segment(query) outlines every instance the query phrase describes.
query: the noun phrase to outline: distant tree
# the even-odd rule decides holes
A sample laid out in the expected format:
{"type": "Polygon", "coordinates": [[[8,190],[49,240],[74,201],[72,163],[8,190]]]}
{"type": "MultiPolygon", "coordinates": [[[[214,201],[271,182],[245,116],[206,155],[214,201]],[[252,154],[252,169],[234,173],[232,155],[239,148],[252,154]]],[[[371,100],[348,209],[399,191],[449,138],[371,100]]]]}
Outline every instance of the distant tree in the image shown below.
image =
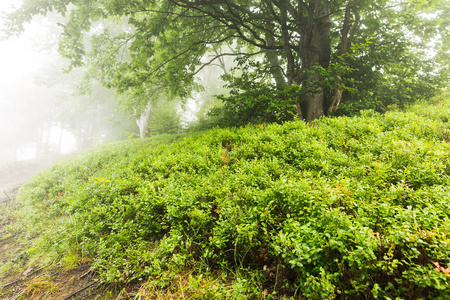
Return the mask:
{"type": "Polygon", "coordinates": [[[361,13],[358,17],[359,26],[354,29],[353,38],[354,44],[363,44],[366,38],[370,37],[370,41],[358,55],[352,59],[347,59],[345,63],[353,70],[349,76],[355,79],[351,85],[354,89],[350,92],[344,90],[345,101],[342,105],[339,114],[353,114],[362,109],[374,109],[382,112],[392,105],[401,108],[415,101],[430,98],[449,84],[450,46],[450,22],[448,17],[450,13],[450,1],[408,1],[404,2],[394,2],[389,9],[361,13]]]}
{"type": "Polygon", "coordinates": [[[179,112],[180,105],[179,101],[159,101],[157,105],[153,108],[153,112],[150,116],[148,129],[151,134],[162,134],[164,133],[171,134],[180,132],[182,129],[181,119],[181,115],[179,112]]]}
{"type": "MultiPolygon", "coordinates": [[[[358,74],[356,69],[384,67],[392,64],[392,58],[397,60],[397,67],[389,69],[393,76],[403,76],[401,62],[423,51],[434,42],[439,54],[433,62],[437,69],[428,73],[433,78],[446,73],[441,70],[448,67],[448,42],[444,42],[448,34],[448,23],[449,1],[436,0],[410,1],[325,0],[291,1],[269,0],[213,0],[137,0],[133,1],[111,0],[103,1],[25,0],[22,6],[9,16],[6,31],[12,34],[22,31],[23,23],[29,21],[33,15],[56,11],[67,17],[60,43],[60,53],[71,60],[71,67],[86,65],[106,87],[115,87],[118,92],[131,95],[130,100],[163,92],[169,99],[176,96],[186,97],[199,87],[194,78],[200,70],[225,56],[251,57],[257,55],[263,55],[262,69],[271,76],[266,82],[273,84],[275,90],[282,90],[291,86],[297,86],[292,111],[300,118],[310,121],[337,110],[347,86],[366,87],[364,74],[358,74]],[[233,51],[218,54],[205,61],[205,54],[224,44],[233,45],[233,51]],[[119,23],[124,21],[128,25],[118,32],[105,25],[102,20],[119,23]],[[92,36],[91,46],[86,49],[84,39],[88,34],[92,36]],[[368,42],[372,43],[371,51],[367,50],[368,42]],[[361,81],[363,86],[358,86],[357,81],[361,81]],[[389,54],[388,49],[392,50],[394,55],[389,54]],[[380,55],[375,55],[378,47],[380,55]]],[[[406,76],[420,76],[428,69],[423,67],[413,68],[406,76]]],[[[149,101],[137,101],[141,104],[134,109],[140,116],[148,107],[149,101]]],[[[369,76],[375,85],[380,82],[369,76]]],[[[421,82],[414,84],[421,90],[421,82]]]]}

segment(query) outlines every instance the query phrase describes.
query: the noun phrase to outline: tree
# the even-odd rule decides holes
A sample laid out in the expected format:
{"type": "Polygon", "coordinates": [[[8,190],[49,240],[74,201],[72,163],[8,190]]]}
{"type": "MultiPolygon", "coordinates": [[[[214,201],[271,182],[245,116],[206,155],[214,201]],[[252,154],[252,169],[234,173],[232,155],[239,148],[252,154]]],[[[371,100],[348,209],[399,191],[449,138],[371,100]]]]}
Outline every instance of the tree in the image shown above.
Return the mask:
{"type": "Polygon", "coordinates": [[[170,101],[172,102],[164,101],[159,101],[157,106],[153,107],[153,112],[149,119],[149,125],[148,129],[151,134],[165,134],[163,133],[171,134],[180,132],[182,128],[181,120],[181,116],[178,112],[179,106],[179,101],[170,101]]]}
{"type": "MultiPolygon", "coordinates": [[[[401,44],[411,53],[424,49],[423,44],[433,40],[445,52],[448,46],[441,42],[448,33],[448,22],[444,18],[449,6],[448,1],[435,0],[402,2],[394,0],[371,1],[363,0],[307,0],[301,1],[263,0],[254,1],[244,0],[136,0],[132,1],[112,0],[105,1],[35,0],[25,0],[21,8],[9,16],[7,31],[11,33],[21,32],[23,23],[30,20],[33,15],[56,11],[66,16],[67,21],[60,42],[60,52],[72,61],[71,67],[87,65],[104,85],[115,88],[121,93],[129,93],[138,97],[164,92],[167,97],[186,97],[198,87],[194,79],[200,70],[224,56],[246,56],[263,55],[271,77],[278,90],[291,86],[300,86],[295,105],[295,113],[301,118],[310,121],[337,110],[343,93],[343,77],[350,76],[348,65],[351,59],[362,61],[369,56],[358,46],[371,38],[373,44],[387,49],[396,47],[396,36],[408,36],[410,42],[401,44]],[[129,25],[121,32],[111,32],[110,27],[104,25],[101,20],[125,22],[129,25]],[[228,53],[219,53],[205,62],[204,55],[225,44],[231,45],[235,49],[228,53]],[[88,50],[84,45],[84,36],[94,33],[92,47],[88,50]],[[439,25],[424,21],[431,12],[440,21],[439,25]]],[[[373,67],[384,64],[390,58],[379,56],[366,63],[373,67]]],[[[139,111],[144,111],[150,101],[140,101],[139,111]]],[[[445,62],[436,60],[436,64],[445,65],[445,62]]],[[[424,68],[416,68],[417,73],[423,72],[424,68]]]]}

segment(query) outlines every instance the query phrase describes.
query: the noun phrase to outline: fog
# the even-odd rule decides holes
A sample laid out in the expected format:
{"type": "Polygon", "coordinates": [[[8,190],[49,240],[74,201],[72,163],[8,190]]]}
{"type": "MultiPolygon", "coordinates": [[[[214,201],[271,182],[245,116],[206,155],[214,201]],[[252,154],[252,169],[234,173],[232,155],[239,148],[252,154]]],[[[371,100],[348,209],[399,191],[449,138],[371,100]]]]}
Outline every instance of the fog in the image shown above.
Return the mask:
{"type": "MultiPolygon", "coordinates": [[[[23,161],[44,161],[102,143],[139,135],[138,121],[141,116],[120,106],[120,100],[114,91],[105,89],[95,82],[91,82],[91,94],[82,96],[77,91],[77,85],[81,80],[84,69],[77,69],[69,73],[63,72],[69,64],[58,53],[58,40],[61,30],[57,23],[64,23],[62,17],[55,14],[49,14],[45,17],[35,17],[30,24],[25,24],[25,31],[19,36],[14,36],[6,40],[0,40],[0,176],[4,166],[23,161]]],[[[147,119],[150,124],[141,127],[149,134],[174,133],[186,130],[192,122],[197,122],[199,116],[203,117],[217,100],[214,96],[223,92],[222,83],[218,78],[225,70],[225,62],[229,67],[234,65],[232,57],[222,58],[219,65],[207,67],[198,74],[198,78],[206,89],[192,94],[191,99],[168,101],[157,99],[151,104],[152,109],[147,119]]],[[[21,0],[0,0],[0,12],[8,12],[20,5],[21,0]]],[[[0,26],[2,22],[3,15],[0,13],[0,26]]],[[[211,57],[204,57],[209,61],[211,57]]]]}
{"type": "MultiPolygon", "coordinates": [[[[57,41],[60,28],[54,25],[56,16],[50,16],[50,20],[43,18],[35,18],[26,28],[25,32],[19,36],[0,41],[0,166],[18,161],[46,159],[69,153],[104,142],[126,137],[133,129],[132,120],[124,119],[115,107],[114,93],[97,86],[91,96],[80,96],[76,94],[76,83],[81,79],[82,69],[66,75],[63,71],[67,64],[57,53],[57,41]]],[[[20,4],[19,0],[0,0],[0,11],[5,12],[10,11],[12,7],[20,4]]]]}

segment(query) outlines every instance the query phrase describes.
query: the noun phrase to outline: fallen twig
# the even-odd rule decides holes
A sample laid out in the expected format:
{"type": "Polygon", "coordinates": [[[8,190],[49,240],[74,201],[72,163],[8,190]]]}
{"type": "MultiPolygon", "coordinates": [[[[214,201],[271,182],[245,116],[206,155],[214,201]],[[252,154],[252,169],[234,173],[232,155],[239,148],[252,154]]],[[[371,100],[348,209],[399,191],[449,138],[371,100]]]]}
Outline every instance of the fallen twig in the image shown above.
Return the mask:
{"type": "Polygon", "coordinates": [[[25,278],[29,277],[35,274],[43,269],[49,265],[42,267],[26,275],[25,278]]]}
{"type": "Polygon", "coordinates": [[[52,273],[50,276],[50,278],[52,278],[62,272],[60,271],[59,271],[52,273]]]}
{"type": "Polygon", "coordinates": [[[6,192],[5,190],[4,193],[8,198],[10,202],[11,200],[11,198],[6,192]]]}
{"type": "Polygon", "coordinates": [[[23,280],[24,280],[24,278],[20,278],[20,279],[14,281],[3,285],[0,287],[0,289],[2,289],[9,286],[14,285],[14,284],[23,280]]]}
{"type": "Polygon", "coordinates": [[[1,286],[0,285],[0,289],[2,289],[9,286],[13,285],[18,282],[22,281],[31,276],[35,274],[45,268],[49,266],[49,265],[42,267],[22,277],[12,282],[5,284],[1,286]]]}
{"type": "Polygon", "coordinates": [[[65,298],[62,300],[67,300],[71,298],[77,294],[81,292],[98,283],[98,282],[95,281],[86,286],[76,291],[69,295],[65,298]]]}
{"type": "Polygon", "coordinates": [[[81,279],[85,277],[91,273],[92,271],[92,269],[89,269],[88,271],[79,277],[81,279]]]}

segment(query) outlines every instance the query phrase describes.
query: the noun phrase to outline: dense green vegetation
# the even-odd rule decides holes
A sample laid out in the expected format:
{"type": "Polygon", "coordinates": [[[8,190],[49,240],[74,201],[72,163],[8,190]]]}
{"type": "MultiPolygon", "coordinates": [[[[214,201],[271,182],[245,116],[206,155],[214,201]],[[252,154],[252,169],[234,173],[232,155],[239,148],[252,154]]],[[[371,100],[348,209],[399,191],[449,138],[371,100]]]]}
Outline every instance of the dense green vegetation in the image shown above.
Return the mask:
{"type": "Polygon", "coordinates": [[[383,115],[364,110],[359,117],[322,118],[310,124],[301,121],[212,130],[199,134],[164,136],[107,145],[62,161],[24,186],[19,195],[22,206],[19,227],[32,236],[41,235],[34,241],[34,251],[56,256],[63,262],[90,260],[104,281],[117,283],[148,279],[147,288],[153,291],[160,289],[178,289],[183,275],[190,284],[184,292],[201,299],[222,298],[249,299],[268,298],[333,299],[339,295],[343,299],[446,299],[450,292],[450,145],[450,102],[444,101],[436,105],[419,105],[411,107],[408,112],[389,112],[383,115]]]}
{"type": "Polygon", "coordinates": [[[79,68],[85,71],[80,90],[92,94],[92,84],[97,82],[118,94],[117,101],[123,111],[135,119],[141,139],[154,134],[153,138],[112,144],[65,159],[21,189],[19,228],[35,239],[30,253],[44,253],[69,266],[89,260],[104,282],[115,284],[145,282],[135,298],[158,292],[188,294],[190,298],[249,299],[261,298],[328,299],[445,299],[450,293],[450,221],[449,102],[412,106],[418,98],[432,98],[448,85],[448,38],[450,2],[438,0],[408,1],[325,0],[281,1],[96,0],[86,1],[48,0],[26,0],[5,18],[5,36],[17,35],[34,16],[56,12],[64,17],[58,51],[68,60],[68,70],[79,68]],[[200,112],[195,129],[218,127],[201,133],[181,133],[187,126],[171,99],[184,104],[189,100],[196,102],[200,112]],[[216,92],[221,104],[211,107],[205,105],[216,92]]]}
{"type": "MultiPolygon", "coordinates": [[[[121,94],[118,99],[120,106],[137,120],[144,122],[152,112],[148,108],[156,102],[177,98],[192,99],[203,85],[208,90],[224,84],[217,78],[222,74],[231,92],[220,97],[226,108],[216,113],[237,118],[239,123],[260,120],[270,122],[295,116],[308,122],[325,115],[336,113],[351,114],[363,109],[386,111],[387,106],[394,104],[402,107],[421,97],[431,97],[448,84],[450,2],[446,0],[380,0],[376,1],[358,0],[252,0],[191,1],[187,0],[96,0],[84,1],[62,0],[24,0],[5,20],[3,33],[7,36],[22,33],[25,24],[35,16],[57,13],[65,17],[64,21],[55,21],[63,30],[59,38],[59,53],[70,61],[70,69],[81,67],[85,72],[86,83],[93,79],[121,94]],[[212,66],[221,68],[213,75],[214,83],[203,72],[212,66]],[[235,59],[235,64],[230,64],[226,57],[235,59]]],[[[141,137],[146,137],[145,126],[141,126],[141,137]]]]}

